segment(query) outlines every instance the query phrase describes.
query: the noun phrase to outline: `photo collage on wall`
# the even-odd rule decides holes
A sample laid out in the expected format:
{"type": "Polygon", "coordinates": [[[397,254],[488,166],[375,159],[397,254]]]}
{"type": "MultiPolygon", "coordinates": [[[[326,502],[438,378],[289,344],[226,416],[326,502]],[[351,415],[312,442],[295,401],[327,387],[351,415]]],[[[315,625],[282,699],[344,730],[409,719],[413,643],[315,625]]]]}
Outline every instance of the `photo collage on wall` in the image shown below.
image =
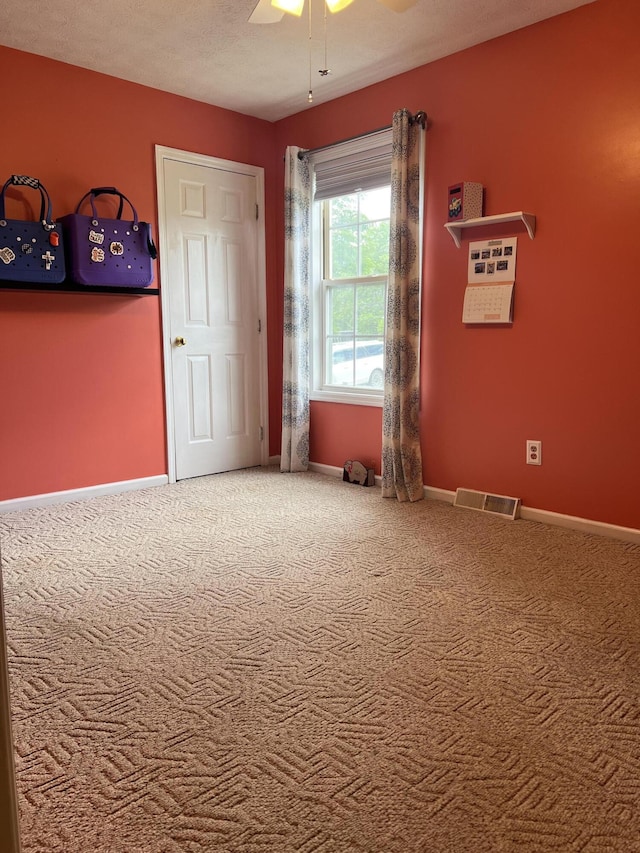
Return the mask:
{"type": "Polygon", "coordinates": [[[486,282],[502,282],[515,280],[516,253],[517,247],[517,237],[502,239],[470,242],[469,250],[468,283],[486,282]]]}

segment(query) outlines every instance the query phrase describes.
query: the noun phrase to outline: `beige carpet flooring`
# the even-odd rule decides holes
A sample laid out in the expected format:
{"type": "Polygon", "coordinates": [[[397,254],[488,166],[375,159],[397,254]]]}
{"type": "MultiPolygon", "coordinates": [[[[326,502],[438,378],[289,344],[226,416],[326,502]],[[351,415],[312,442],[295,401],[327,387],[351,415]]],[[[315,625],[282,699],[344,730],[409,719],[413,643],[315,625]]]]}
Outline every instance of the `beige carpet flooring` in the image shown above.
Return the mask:
{"type": "Polygon", "coordinates": [[[640,547],[525,521],[511,522],[431,501],[407,506],[381,499],[378,492],[315,474],[296,475],[253,469],[127,494],[1,516],[3,554],[17,769],[24,853],[347,853],[444,853],[640,851],[640,547]]]}

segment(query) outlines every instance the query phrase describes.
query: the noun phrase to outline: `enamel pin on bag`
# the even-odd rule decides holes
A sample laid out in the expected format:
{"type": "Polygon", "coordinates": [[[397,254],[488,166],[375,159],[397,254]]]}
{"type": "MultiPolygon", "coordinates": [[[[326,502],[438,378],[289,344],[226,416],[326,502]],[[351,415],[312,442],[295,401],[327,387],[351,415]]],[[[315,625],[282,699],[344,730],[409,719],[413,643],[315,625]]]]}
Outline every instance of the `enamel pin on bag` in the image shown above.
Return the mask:
{"type": "Polygon", "coordinates": [[[53,222],[51,200],[46,190],[37,178],[21,175],[12,175],[5,183],[0,194],[0,280],[21,283],[38,283],[61,284],[65,278],[65,259],[61,224],[53,222]],[[39,221],[5,219],[5,193],[9,187],[23,187],[38,190],[41,197],[39,221]]]}
{"type": "Polygon", "coordinates": [[[75,283],[90,286],[146,287],[154,280],[152,262],[157,256],[157,251],[151,235],[151,227],[149,223],[139,221],[136,210],[128,198],[115,187],[98,187],[92,189],[82,197],[74,213],[59,218],[63,227],[69,276],[75,283]],[[105,194],[116,196],[119,200],[117,219],[100,216],[96,210],[96,197],[105,194]],[[134,219],[128,220],[122,218],[124,201],[131,209],[134,219]],[[91,215],[82,215],[79,211],[88,198],[91,206],[91,215]]]}

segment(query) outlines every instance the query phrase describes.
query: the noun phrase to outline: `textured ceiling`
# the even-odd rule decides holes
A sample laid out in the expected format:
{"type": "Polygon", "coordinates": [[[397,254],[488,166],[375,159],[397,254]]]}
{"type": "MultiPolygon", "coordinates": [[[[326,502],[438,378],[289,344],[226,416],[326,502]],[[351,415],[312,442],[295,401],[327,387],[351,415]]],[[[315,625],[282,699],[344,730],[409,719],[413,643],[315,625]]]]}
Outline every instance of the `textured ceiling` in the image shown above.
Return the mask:
{"type": "Polygon", "coordinates": [[[307,13],[300,19],[287,15],[277,24],[259,25],[247,23],[257,0],[60,0],[2,0],[0,7],[0,44],[45,56],[272,121],[308,108],[307,95],[311,75],[314,104],[319,104],[478,43],[588,3],[595,0],[418,0],[414,7],[399,15],[374,0],[358,0],[338,14],[328,16],[326,64],[322,0],[313,0],[311,40],[307,13]],[[317,72],[327,66],[332,74],[323,77],[317,72]]]}

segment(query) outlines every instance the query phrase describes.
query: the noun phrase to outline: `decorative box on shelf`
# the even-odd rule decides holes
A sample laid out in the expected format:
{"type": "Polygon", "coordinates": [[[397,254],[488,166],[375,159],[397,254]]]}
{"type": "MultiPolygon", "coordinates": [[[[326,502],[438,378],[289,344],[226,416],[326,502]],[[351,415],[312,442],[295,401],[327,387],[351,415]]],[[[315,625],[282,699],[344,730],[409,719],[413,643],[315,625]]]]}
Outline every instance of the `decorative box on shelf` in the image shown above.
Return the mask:
{"type": "Polygon", "coordinates": [[[448,222],[458,222],[470,219],[481,217],[483,212],[483,187],[480,183],[467,181],[452,185],[448,189],[448,222]]]}

